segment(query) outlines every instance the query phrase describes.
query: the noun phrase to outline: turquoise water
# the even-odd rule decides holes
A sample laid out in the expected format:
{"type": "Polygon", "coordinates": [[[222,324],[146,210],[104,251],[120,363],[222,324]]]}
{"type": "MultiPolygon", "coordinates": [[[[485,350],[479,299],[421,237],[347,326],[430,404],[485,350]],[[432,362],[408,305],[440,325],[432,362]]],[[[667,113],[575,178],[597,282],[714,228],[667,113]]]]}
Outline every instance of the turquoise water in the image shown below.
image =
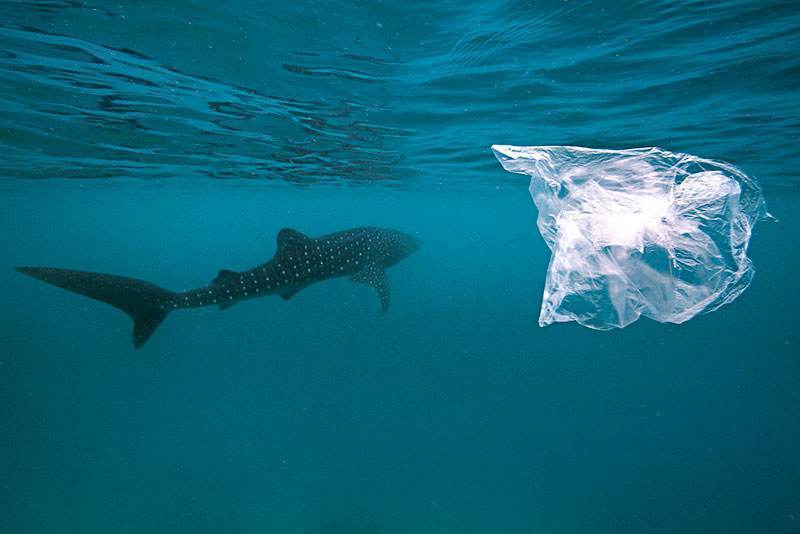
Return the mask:
{"type": "Polygon", "coordinates": [[[0,2],[0,283],[6,310],[0,329],[0,526],[3,532],[307,532],[311,533],[502,532],[792,532],[800,530],[800,405],[799,236],[800,12],[794,2],[642,2],[625,4],[562,2],[236,2],[0,2]],[[597,332],[572,324],[536,326],[549,253],[538,232],[525,178],[504,172],[488,150],[492,143],[617,148],[653,146],[729,161],[759,179],[776,222],[757,225],[749,250],[757,271],[751,287],[734,303],[680,326],[642,319],[624,330],[597,332]],[[221,268],[243,270],[272,258],[277,231],[290,226],[313,236],[363,225],[390,226],[419,236],[423,248],[388,271],[393,299],[385,316],[371,288],[341,278],[308,287],[287,303],[275,296],[243,302],[223,312],[212,307],[174,312],[142,349],[132,349],[129,317],[103,304],[53,288],[13,271],[16,265],[42,265],[122,274],[178,290],[207,284],[221,268]]]}

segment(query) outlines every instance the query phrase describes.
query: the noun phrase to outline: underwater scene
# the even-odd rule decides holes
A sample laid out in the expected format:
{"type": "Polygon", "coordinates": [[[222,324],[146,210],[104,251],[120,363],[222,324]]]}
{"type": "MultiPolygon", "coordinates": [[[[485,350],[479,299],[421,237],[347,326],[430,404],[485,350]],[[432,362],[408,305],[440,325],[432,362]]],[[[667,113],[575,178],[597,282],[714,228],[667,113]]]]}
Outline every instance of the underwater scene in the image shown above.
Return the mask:
{"type": "Polygon", "coordinates": [[[1,0],[0,10],[0,363],[0,533],[502,533],[799,532],[800,514],[800,3],[742,1],[313,1],[1,0]]]}

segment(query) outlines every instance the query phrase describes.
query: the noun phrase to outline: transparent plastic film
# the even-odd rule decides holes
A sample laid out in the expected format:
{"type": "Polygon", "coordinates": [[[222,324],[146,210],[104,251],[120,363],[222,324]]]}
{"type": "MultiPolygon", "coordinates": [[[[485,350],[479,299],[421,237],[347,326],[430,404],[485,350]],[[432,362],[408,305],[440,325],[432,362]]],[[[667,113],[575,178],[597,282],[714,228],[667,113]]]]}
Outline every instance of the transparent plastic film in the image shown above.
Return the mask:
{"type": "Polygon", "coordinates": [[[754,224],[767,215],[761,190],[756,181],[732,165],[654,148],[607,150],[562,146],[518,146],[496,145],[491,148],[506,170],[530,176],[530,192],[538,211],[538,228],[552,254],[548,269],[539,322],[543,326],[556,322],[575,321],[588,327],[602,330],[627,326],[643,315],[660,322],[681,323],[732,301],[750,284],[754,270],[746,252],[754,224]]]}

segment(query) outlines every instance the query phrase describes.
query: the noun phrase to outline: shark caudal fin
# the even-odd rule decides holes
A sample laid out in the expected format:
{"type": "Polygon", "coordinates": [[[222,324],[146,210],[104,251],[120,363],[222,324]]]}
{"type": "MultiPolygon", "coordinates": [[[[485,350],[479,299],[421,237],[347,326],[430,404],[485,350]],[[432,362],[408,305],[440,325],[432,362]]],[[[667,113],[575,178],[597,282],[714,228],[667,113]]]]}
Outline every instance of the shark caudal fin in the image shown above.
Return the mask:
{"type": "Polygon", "coordinates": [[[127,313],[134,320],[133,333],[133,346],[138,349],[148,340],[170,311],[175,297],[174,293],[142,280],[106,274],[72,270],[40,267],[16,267],[17,271],[56,286],[109,304],[127,313]]]}

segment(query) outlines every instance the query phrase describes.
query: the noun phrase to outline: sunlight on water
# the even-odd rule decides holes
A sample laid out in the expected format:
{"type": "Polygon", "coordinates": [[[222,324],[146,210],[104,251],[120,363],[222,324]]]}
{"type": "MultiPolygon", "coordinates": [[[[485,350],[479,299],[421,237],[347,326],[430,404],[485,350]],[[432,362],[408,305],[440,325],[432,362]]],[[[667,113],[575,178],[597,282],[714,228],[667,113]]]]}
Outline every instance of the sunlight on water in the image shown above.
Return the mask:
{"type": "Polygon", "coordinates": [[[465,187],[478,182],[504,181],[487,156],[491,143],[573,145],[615,148],[658,146],[733,162],[763,178],[768,189],[796,190],[798,149],[788,132],[797,131],[796,101],[800,16],[790,3],[633,3],[626,8],[563,2],[496,2],[456,5],[409,2],[348,9],[337,2],[296,3],[273,6],[244,0],[227,8],[176,4],[162,10],[157,3],[5,2],[0,37],[0,93],[7,109],[1,118],[4,175],[8,177],[233,177],[308,183],[373,183],[465,187]]]}

